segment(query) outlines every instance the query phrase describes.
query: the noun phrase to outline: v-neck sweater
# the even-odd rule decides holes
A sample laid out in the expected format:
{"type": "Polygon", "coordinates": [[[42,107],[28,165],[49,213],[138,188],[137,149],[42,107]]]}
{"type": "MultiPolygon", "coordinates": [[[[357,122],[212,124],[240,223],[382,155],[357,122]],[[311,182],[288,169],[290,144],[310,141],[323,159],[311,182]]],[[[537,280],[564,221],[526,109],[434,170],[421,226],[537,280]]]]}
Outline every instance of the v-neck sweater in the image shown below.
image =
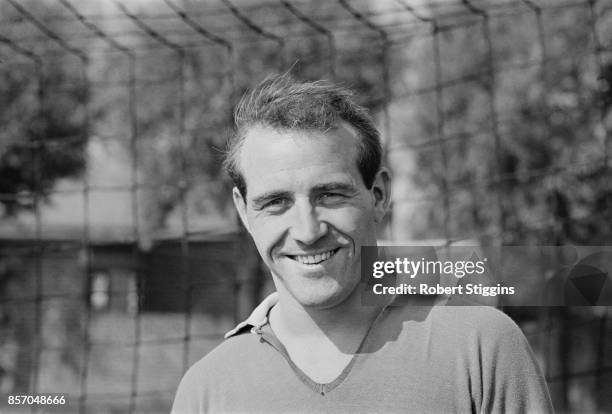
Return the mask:
{"type": "Polygon", "coordinates": [[[481,306],[390,306],[375,321],[358,351],[339,376],[330,383],[322,384],[313,381],[296,366],[270,328],[266,315],[273,303],[264,301],[249,319],[230,332],[226,340],[188,370],[178,388],[172,410],[173,414],[225,413],[451,413],[547,413],[552,411],[546,385],[525,337],[513,321],[497,309],[481,306]]]}

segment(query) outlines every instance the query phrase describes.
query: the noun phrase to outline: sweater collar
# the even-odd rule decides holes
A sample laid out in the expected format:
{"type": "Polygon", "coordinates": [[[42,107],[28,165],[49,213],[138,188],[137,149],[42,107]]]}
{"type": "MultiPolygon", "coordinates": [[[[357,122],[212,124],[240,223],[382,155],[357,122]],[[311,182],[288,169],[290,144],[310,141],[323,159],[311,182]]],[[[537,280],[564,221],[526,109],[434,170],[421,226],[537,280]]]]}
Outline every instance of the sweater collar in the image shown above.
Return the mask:
{"type": "Polygon", "coordinates": [[[268,316],[270,309],[278,303],[278,293],[274,292],[265,298],[252,312],[247,319],[241,322],[223,336],[227,339],[242,332],[246,329],[251,328],[251,331],[258,329],[268,323],[268,316]]]}

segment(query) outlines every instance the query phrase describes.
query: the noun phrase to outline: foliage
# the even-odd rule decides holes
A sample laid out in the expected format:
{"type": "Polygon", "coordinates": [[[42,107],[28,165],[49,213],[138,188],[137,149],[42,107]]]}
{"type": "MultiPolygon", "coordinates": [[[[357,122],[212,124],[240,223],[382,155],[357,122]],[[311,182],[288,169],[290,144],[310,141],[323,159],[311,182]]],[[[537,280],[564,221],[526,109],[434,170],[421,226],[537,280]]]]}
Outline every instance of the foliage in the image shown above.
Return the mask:
{"type": "MultiPolygon", "coordinates": [[[[89,100],[88,86],[80,78],[81,72],[74,72],[74,63],[64,57],[48,58],[39,66],[33,59],[17,54],[6,45],[0,44],[3,52],[12,53],[13,58],[0,65],[0,145],[0,213],[10,216],[22,209],[33,209],[36,195],[44,200],[58,179],[77,176],[83,172],[85,164],[84,152],[87,139],[87,134],[84,108],[89,100]]],[[[24,17],[4,2],[0,9],[3,19],[10,22],[2,32],[6,37],[18,39],[28,36],[30,28],[24,17]]],[[[41,4],[32,3],[32,8],[44,23],[52,10],[41,4]]],[[[45,23],[60,33],[58,25],[51,21],[45,23]]]]}
{"type": "MultiPolygon", "coordinates": [[[[280,25],[269,27],[262,23],[268,34],[264,36],[257,33],[229,12],[207,19],[205,2],[185,2],[184,6],[190,16],[197,16],[202,27],[222,27],[232,45],[232,49],[200,39],[201,46],[175,50],[161,44],[141,30],[138,43],[154,47],[142,47],[138,55],[136,75],[139,85],[136,91],[138,110],[139,168],[144,186],[143,194],[146,226],[153,229],[164,228],[171,216],[180,216],[183,209],[193,216],[208,216],[233,219],[230,203],[230,184],[221,167],[226,140],[231,132],[233,107],[244,92],[271,73],[291,72],[300,79],[332,78],[329,60],[334,57],[336,80],[360,92],[364,104],[375,111],[385,105],[380,91],[384,90],[380,47],[364,54],[364,45],[354,42],[358,39],[377,46],[378,41],[367,27],[354,31],[351,42],[341,38],[336,39],[336,45],[343,45],[341,54],[331,50],[328,38],[305,25],[305,36],[298,37],[288,35],[294,28],[280,25]],[[145,83],[143,79],[151,79],[152,87],[145,83]]],[[[117,98],[110,95],[102,100],[108,104],[101,110],[108,119],[122,118],[124,129],[130,124],[125,106],[117,106],[117,98]]],[[[347,11],[326,6],[322,3],[312,2],[300,6],[300,10],[307,15],[326,13],[329,20],[347,11]]],[[[272,13],[266,5],[250,10],[248,18],[257,23],[265,20],[272,13]]],[[[104,70],[108,73],[118,68],[122,59],[109,60],[104,70]]],[[[185,22],[175,21],[177,31],[184,30],[185,22]]],[[[98,124],[108,130],[109,122],[103,120],[98,124]]],[[[282,8],[275,7],[274,14],[282,13],[282,8]]],[[[126,139],[126,151],[132,151],[126,139]]]]}
{"type": "MultiPolygon", "coordinates": [[[[447,169],[445,174],[440,151],[419,153],[418,180],[425,188],[436,182],[438,199],[443,199],[444,179],[448,182],[451,211],[450,237],[478,237],[498,234],[500,223],[504,229],[504,241],[508,243],[542,242],[547,243],[603,243],[612,233],[611,223],[612,191],[609,186],[610,175],[603,156],[605,135],[602,131],[602,102],[610,102],[610,89],[602,88],[598,78],[610,85],[610,63],[599,68],[592,36],[590,16],[587,8],[574,7],[544,12],[544,52],[540,41],[536,19],[531,11],[506,17],[492,18],[488,21],[492,48],[491,55],[485,40],[485,21],[481,18],[474,19],[473,27],[440,33],[444,83],[463,77],[466,81],[443,90],[447,169]],[[503,214],[501,221],[497,213],[499,205],[503,214]]],[[[421,110],[418,119],[423,135],[435,137],[438,117],[429,111],[421,110]]],[[[440,208],[430,212],[427,238],[443,233],[443,212],[440,208]]]]}

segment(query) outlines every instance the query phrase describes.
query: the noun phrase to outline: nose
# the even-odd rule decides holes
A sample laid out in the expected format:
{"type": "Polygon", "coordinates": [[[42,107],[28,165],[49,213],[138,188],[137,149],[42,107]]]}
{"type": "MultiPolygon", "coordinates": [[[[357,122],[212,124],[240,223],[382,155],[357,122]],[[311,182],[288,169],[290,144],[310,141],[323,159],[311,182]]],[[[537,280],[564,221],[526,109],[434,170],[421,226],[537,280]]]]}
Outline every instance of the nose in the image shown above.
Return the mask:
{"type": "Polygon", "coordinates": [[[309,202],[296,202],[294,205],[294,212],[291,225],[290,233],[293,239],[298,242],[310,246],[327,234],[328,228],[328,224],[320,219],[313,205],[309,202]]]}

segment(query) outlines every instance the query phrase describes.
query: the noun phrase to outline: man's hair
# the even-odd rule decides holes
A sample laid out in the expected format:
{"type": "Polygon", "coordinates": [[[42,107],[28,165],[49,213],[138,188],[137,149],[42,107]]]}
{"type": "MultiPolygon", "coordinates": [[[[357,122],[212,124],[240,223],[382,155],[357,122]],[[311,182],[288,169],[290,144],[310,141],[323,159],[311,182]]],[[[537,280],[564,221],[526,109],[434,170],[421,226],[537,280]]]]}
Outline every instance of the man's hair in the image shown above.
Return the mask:
{"type": "Polygon", "coordinates": [[[339,126],[343,120],[357,132],[359,140],[356,160],[358,169],[367,188],[371,187],[382,162],[382,148],[379,133],[364,108],[354,103],[351,91],[322,80],[311,82],[298,82],[288,75],[269,76],[252,90],[244,95],[236,107],[234,114],[236,129],[229,141],[224,165],[234,184],[245,199],[246,195],[246,182],[240,170],[239,161],[240,151],[249,128],[256,126],[262,126],[283,130],[315,130],[324,132],[339,126]]]}

